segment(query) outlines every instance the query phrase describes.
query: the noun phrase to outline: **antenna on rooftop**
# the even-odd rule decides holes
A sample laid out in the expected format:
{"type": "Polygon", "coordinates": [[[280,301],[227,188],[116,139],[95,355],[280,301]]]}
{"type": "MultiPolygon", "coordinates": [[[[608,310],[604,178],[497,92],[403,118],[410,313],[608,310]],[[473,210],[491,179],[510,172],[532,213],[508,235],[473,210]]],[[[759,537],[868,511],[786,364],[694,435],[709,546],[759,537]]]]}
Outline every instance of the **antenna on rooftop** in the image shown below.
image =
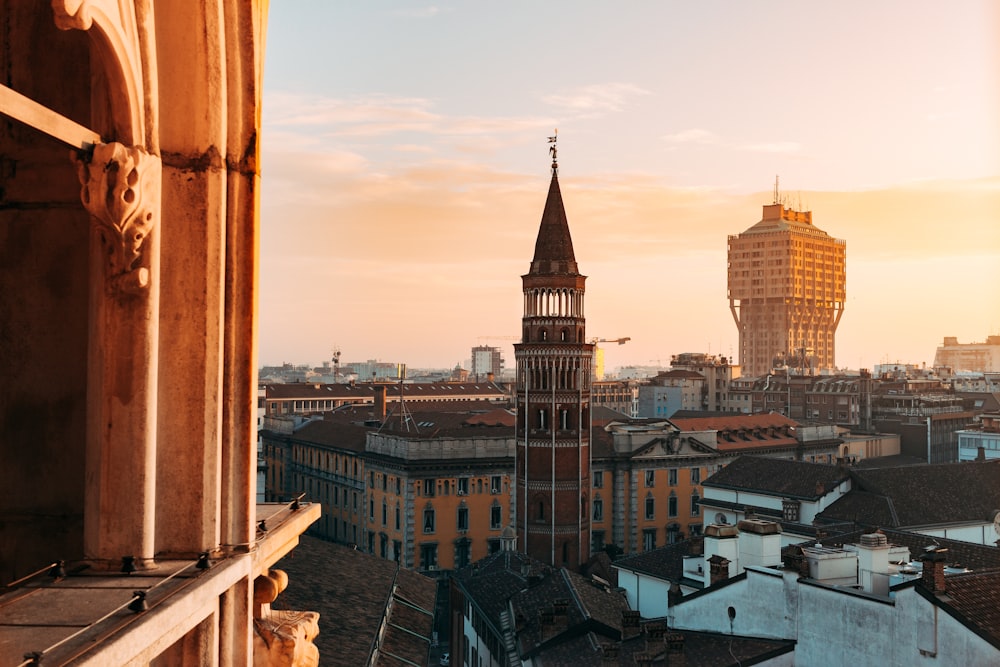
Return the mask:
{"type": "Polygon", "coordinates": [[[776,173],[775,179],[773,197],[773,204],[780,204],[779,193],[779,177],[776,173]]]}

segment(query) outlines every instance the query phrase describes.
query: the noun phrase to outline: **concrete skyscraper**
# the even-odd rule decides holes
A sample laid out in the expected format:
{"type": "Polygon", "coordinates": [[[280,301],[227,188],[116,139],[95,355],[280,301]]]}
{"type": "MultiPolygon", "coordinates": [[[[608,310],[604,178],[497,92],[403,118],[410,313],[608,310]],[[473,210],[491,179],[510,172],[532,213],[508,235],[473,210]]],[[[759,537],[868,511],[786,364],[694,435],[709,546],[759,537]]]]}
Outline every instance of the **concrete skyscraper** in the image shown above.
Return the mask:
{"type": "Polygon", "coordinates": [[[756,376],[768,373],[778,359],[793,369],[808,373],[835,367],[835,333],[844,309],[846,294],[846,243],[813,226],[811,211],[798,211],[784,207],[779,200],[776,186],[774,203],[764,206],[762,219],[744,232],[728,237],[728,292],[731,311],[739,332],[739,358],[743,376],[756,376]]]}
{"type": "Polygon", "coordinates": [[[594,345],[586,343],[584,309],[585,276],[579,274],[559,185],[553,136],[552,176],[529,272],[522,277],[524,299],[521,342],[515,344],[517,425],[516,430],[516,512],[519,549],[538,560],[575,569],[590,558],[590,391],[594,345]]]}

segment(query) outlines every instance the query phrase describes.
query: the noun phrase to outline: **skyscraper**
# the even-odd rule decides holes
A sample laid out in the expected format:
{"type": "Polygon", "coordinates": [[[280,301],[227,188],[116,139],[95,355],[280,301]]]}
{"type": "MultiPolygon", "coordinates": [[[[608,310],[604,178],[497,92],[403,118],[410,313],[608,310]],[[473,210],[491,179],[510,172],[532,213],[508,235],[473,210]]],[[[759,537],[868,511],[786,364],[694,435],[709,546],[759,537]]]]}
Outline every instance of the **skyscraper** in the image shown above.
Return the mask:
{"type": "Polygon", "coordinates": [[[529,272],[522,277],[524,299],[521,342],[515,344],[517,425],[516,430],[516,480],[517,534],[520,549],[534,558],[558,566],[577,567],[589,559],[590,537],[590,389],[594,346],[586,342],[584,310],[585,276],[579,274],[558,181],[558,168],[553,137],[552,176],[529,272]]]}
{"type": "Polygon", "coordinates": [[[730,308],[739,332],[739,355],[743,376],[754,376],[768,373],[777,359],[794,370],[807,373],[835,367],[835,333],[844,309],[846,294],[846,241],[834,238],[812,224],[812,211],[797,211],[785,207],[779,201],[776,187],[774,203],[764,206],[762,219],[743,233],[728,238],[728,288],[730,308]]]}

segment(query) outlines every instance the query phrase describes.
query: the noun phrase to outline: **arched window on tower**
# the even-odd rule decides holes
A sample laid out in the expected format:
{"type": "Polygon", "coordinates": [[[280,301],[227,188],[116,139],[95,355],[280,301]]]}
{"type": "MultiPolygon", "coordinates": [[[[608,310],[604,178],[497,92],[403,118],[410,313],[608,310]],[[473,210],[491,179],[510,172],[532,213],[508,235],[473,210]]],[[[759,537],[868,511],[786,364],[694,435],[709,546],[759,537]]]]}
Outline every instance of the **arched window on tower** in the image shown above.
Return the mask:
{"type": "Polygon", "coordinates": [[[567,342],[569,338],[569,334],[568,329],[564,328],[563,328],[560,333],[560,338],[561,342],[567,342]]]}
{"type": "Polygon", "coordinates": [[[543,521],[545,520],[545,505],[543,500],[539,500],[537,504],[537,519],[543,521]]]}
{"type": "Polygon", "coordinates": [[[539,340],[543,342],[547,341],[547,330],[543,328],[539,332],[539,340]]]}

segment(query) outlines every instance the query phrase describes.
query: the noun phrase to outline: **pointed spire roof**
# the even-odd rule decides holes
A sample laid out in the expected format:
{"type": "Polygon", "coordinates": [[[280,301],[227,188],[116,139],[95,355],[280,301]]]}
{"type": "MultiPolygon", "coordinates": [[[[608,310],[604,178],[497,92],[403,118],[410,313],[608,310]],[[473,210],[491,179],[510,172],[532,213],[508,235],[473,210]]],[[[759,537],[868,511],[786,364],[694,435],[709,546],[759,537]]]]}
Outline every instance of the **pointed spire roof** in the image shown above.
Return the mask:
{"type": "Polygon", "coordinates": [[[554,168],[537,238],[529,275],[579,275],[567,219],[560,191],[556,169],[554,168]]]}

